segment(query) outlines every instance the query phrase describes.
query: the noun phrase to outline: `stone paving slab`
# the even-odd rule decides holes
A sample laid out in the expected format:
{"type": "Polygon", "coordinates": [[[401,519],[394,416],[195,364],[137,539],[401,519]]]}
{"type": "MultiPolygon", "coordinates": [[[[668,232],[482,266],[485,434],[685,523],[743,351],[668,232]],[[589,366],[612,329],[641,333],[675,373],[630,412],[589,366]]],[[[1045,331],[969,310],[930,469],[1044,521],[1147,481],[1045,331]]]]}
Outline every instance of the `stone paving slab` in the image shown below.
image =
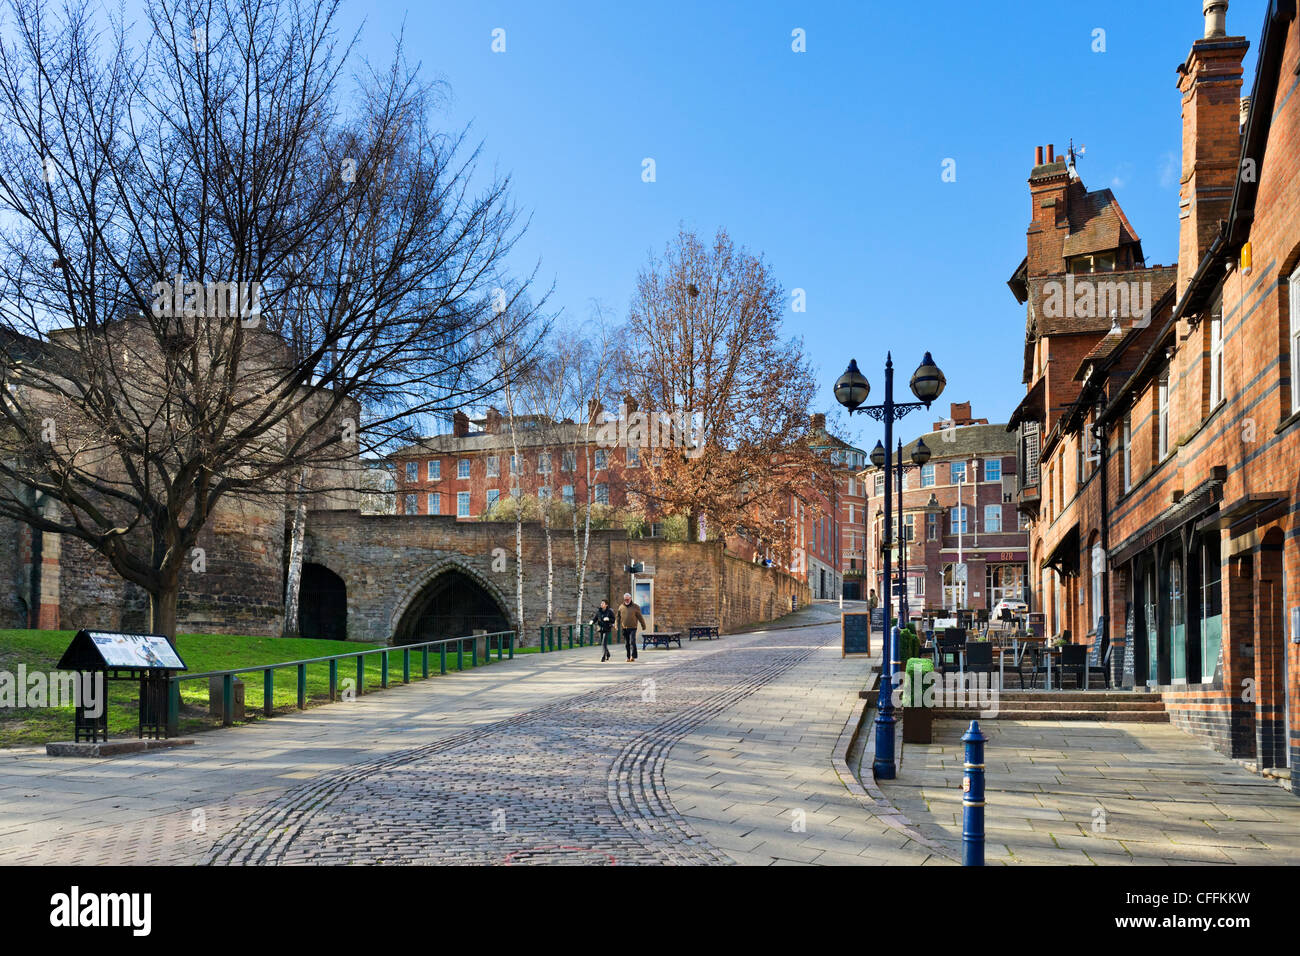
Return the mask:
{"type": "MultiPolygon", "coordinates": [[[[989,863],[1048,864],[1226,865],[1236,863],[1300,865],[1300,798],[1237,765],[1171,725],[997,720],[980,723],[989,740],[986,746],[986,858],[989,863]]],[[[942,719],[934,724],[934,744],[904,746],[897,780],[880,783],[883,793],[928,837],[955,849],[961,844],[961,736],[968,722],[942,719]]]]}

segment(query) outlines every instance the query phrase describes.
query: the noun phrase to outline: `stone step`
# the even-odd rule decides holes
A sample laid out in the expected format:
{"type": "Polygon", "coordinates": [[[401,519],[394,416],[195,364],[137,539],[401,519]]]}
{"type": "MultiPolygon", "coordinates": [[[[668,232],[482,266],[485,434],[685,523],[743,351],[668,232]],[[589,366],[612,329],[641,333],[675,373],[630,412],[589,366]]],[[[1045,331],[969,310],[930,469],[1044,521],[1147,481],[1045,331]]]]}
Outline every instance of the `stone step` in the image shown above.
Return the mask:
{"type": "Polygon", "coordinates": [[[981,716],[979,711],[971,708],[957,709],[935,709],[934,719],[998,719],[1032,721],[1078,721],[1168,723],[1168,714],[1163,711],[1027,710],[1001,708],[995,718],[981,716]]]}
{"type": "Polygon", "coordinates": [[[1001,696],[1003,700],[1014,701],[1123,701],[1162,702],[1163,698],[1159,693],[1111,691],[1065,691],[1021,690],[1013,688],[1002,689],[1001,696]]]}
{"type": "Polygon", "coordinates": [[[999,697],[1000,705],[1005,708],[1029,710],[1093,710],[1110,712],[1123,711],[1163,711],[1165,705],[1159,700],[1142,700],[1130,701],[1108,700],[1093,701],[1053,700],[1029,700],[1013,699],[1004,694],[999,697]]]}

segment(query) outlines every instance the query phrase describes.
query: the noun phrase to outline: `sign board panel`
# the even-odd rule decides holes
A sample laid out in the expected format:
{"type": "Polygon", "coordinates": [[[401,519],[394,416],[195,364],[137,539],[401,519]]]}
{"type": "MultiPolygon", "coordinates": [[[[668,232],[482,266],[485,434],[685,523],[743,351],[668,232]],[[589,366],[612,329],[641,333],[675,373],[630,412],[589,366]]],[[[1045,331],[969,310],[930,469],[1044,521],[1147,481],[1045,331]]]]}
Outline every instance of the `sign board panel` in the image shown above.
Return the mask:
{"type": "Polygon", "coordinates": [[[870,611],[870,619],[872,631],[883,634],[885,627],[885,612],[883,606],[878,606],[870,611]]]}
{"type": "Polygon", "coordinates": [[[187,669],[172,644],[165,635],[81,630],[75,636],[57,666],[61,669],[78,670],[127,670],[162,671],[187,669]]]}
{"type": "Polygon", "coordinates": [[[875,622],[871,620],[875,615],[875,611],[870,614],[858,612],[847,612],[842,614],[842,657],[851,654],[871,654],[870,642],[871,626],[875,622]]]}

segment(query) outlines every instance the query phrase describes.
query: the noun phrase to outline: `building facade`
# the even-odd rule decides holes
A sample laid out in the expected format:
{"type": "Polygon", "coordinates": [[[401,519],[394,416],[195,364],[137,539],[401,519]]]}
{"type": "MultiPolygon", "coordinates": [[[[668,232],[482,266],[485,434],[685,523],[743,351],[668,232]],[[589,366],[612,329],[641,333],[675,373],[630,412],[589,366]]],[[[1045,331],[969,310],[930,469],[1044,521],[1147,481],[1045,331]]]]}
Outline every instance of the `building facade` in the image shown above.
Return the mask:
{"type": "MultiPolygon", "coordinates": [[[[1276,776],[1294,776],[1300,750],[1300,403],[1300,97],[1300,38],[1293,1],[1268,5],[1250,98],[1240,97],[1247,40],[1222,28],[1227,3],[1207,3],[1205,29],[1177,71],[1183,131],[1179,262],[1170,282],[1163,269],[1146,270],[1153,287],[1150,315],[1091,328],[1092,343],[1075,362],[1034,366],[1025,400],[1013,418],[1024,460],[1032,463],[1018,489],[1019,505],[1032,519],[1031,558],[1042,575],[1050,631],[1115,650],[1110,659],[1118,682],[1158,689],[1175,724],[1276,776]]],[[[1043,243],[1036,202],[1029,243],[1031,265],[1016,294],[1029,294],[1032,348],[1036,356],[1054,350],[1053,335],[1034,330],[1036,243],[1043,243]]],[[[1036,199],[1058,173],[1036,166],[1029,183],[1036,199]]]]}
{"type": "MultiPolygon", "coordinates": [[[[906,541],[906,548],[891,559],[893,573],[899,573],[900,557],[905,567],[907,603],[910,615],[959,609],[991,609],[1004,599],[1031,601],[1032,590],[1027,571],[1027,534],[1020,522],[1013,499],[1016,482],[1016,441],[1003,426],[972,418],[969,403],[950,405],[950,419],[934,423],[934,430],[903,446],[902,529],[892,537],[906,541]],[[924,466],[915,466],[911,457],[919,442],[928,447],[932,456],[924,466]]],[[[873,464],[860,473],[869,540],[868,579],[877,596],[883,595],[883,499],[887,475],[873,464]]],[[[893,495],[898,502],[898,473],[895,465],[893,495]]]]}

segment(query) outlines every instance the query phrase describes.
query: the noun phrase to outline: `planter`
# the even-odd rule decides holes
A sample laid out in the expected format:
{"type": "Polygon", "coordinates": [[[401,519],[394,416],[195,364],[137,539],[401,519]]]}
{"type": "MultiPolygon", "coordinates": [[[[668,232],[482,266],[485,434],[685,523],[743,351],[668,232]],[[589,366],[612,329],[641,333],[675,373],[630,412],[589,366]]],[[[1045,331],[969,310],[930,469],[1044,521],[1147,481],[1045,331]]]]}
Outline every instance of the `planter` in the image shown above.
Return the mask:
{"type": "Polygon", "coordinates": [[[904,743],[923,744],[928,744],[932,742],[933,708],[925,707],[905,707],[903,711],[903,739],[904,743]]]}

